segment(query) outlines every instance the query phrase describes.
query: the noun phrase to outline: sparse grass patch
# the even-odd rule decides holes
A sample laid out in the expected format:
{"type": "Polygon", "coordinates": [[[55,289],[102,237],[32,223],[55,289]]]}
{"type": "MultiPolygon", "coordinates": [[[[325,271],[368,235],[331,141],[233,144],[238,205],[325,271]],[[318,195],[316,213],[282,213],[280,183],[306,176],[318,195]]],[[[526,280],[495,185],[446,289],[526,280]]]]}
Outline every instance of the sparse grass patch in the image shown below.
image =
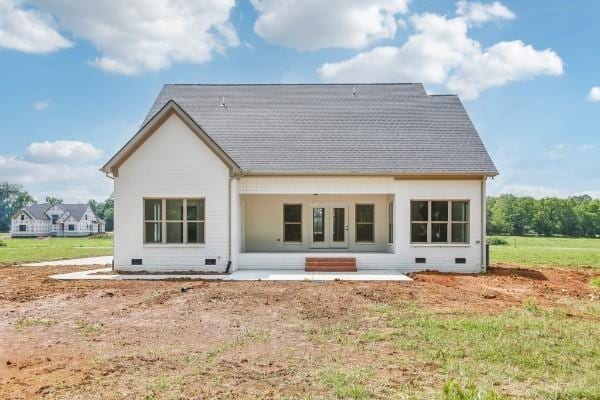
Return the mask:
{"type": "Polygon", "coordinates": [[[528,297],[523,300],[523,308],[528,311],[532,313],[539,311],[539,308],[536,299],[531,297],[528,297]]]}
{"type": "Polygon", "coordinates": [[[596,277],[590,280],[590,285],[595,288],[600,289],[600,277],[596,277]]]}
{"type": "Polygon", "coordinates": [[[100,331],[101,327],[99,324],[90,323],[90,322],[83,320],[79,320],[75,321],[75,328],[83,333],[88,336],[97,334],[100,331]]]}
{"type": "Polygon", "coordinates": [[[374,374],[372,368],[346,369],[325,368],[319,372],[319,377],[323,386],[332,391],[336,398],[341,399],[349,399],[358,400],[372,398],[373,394],[367,389],[366,384],[372,379],[374,374]]]}
{"type": "Polygon", "coordinates": [[[20,329],[37,326],[51,326],[57,323],[56,322],[56,321],[52,319],[27,318],[20,318],[15,324],[15,326],[19,329],[20,329]]]}

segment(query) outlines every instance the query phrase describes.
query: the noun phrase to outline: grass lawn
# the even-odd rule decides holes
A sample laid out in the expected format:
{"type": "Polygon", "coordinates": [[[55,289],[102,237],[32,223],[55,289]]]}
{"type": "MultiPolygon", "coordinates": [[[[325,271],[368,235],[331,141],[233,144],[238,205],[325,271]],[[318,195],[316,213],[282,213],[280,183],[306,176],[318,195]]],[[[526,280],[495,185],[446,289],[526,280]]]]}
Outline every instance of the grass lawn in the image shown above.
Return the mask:
{"type": "Polygon", "coordinates": [[[112,237],[107,237],[97,238],[93,237],[71,238],[11,238],[5,234],[0,234],[0,241],[7,246],[0,245],[0,264],[8,264],[45,261],[77,258],[110,255],[112,254],[112,237]]]}
{"type": "Polygon", "coordinates": [[[575,268],[580,267],[590,267],[600,269],[600,239],[586,238],[557,238],[535,237],[505,236],[499,236],[510,244],[490,246],[490,263],[507,263],[540,267],[546,266],[575,268]]]}

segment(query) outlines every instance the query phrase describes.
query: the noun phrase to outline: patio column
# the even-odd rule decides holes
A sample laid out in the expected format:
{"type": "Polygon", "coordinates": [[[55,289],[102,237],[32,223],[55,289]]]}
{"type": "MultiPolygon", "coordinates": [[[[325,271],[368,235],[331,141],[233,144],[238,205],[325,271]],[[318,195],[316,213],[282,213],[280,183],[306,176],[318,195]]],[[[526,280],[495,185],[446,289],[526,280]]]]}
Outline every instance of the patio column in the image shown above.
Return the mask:
{"type": "Polygon", "coordinates": [[[232,178],[230,181],[230,260],[232,264],[231,272],[237,269],[238,256],[240,252],[241,234],[241,219],[240,200],[238,183],[239,185],[239,178],[232,178]]]}

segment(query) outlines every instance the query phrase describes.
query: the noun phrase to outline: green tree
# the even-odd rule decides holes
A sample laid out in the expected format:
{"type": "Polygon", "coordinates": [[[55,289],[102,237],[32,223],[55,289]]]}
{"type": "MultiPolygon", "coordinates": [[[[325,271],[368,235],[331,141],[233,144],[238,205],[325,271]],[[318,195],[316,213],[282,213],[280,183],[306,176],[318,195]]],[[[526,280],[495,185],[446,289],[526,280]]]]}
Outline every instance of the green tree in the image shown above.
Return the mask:
{"type": "Polygon", "coordinates": [[[47,203],[52,205],[59,204],[63,204],[63,199],[49,196],[46,196],[45,201],[47,203]]]}
{"type": "Polygon", "coordinates": [[[114,198],[112,194],[109,198],[103,202],[98,203],[94,200],[89,200],[88,203],[97,216],[102,219],[106,222],[106,230],[111,232],[114,228],[114,198]]]}
{"type": "Polygon", "coordinates": [[[5,182],[0,184],[0,232],[5,232],[10,230],[11,217],[15,212],[28,205],[34,204],[35,202],[34,198],[26,191],[25,191],[21,185],[5,182]]]}

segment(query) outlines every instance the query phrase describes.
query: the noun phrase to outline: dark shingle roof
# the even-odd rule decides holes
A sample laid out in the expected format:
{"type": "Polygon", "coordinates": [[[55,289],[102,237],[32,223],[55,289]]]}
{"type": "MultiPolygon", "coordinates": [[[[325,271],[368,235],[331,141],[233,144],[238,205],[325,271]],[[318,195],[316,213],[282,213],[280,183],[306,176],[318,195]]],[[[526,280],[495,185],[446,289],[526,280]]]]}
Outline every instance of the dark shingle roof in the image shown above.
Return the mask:
{"type": "MultiPolygon", "coordinates": [[[[65,212],[69,212],[72,217],[78,221],[80,221],[88,207],[88,204],[58,204],[65,212]]],[[[42,204],[36,204],[25,207],[25,210],[31,214],[34,218],[38,219],[45,220],[49,219],[45,212],[53,205],[46,203],[42,204]]]]}
{"type": "Polygon", "coordinates": [[[175,101],[244,171],[251,173],[476,173],[495,175],[497,171],[458,96],[428,96],[420,84],[311,84],[305,85],[165,85],[143,123],[147,122],[170,100],[175,101]],[[226,106],[221,106],[223,98],[226,106]]]}
{"type": "Polygon", "coordinates": [[[25,209],[32,217],[36,219],[45,220],[49,219],[45,212],[50,206],[49,204],[33,204],[35,205],[26,206],[25,209]]]}

